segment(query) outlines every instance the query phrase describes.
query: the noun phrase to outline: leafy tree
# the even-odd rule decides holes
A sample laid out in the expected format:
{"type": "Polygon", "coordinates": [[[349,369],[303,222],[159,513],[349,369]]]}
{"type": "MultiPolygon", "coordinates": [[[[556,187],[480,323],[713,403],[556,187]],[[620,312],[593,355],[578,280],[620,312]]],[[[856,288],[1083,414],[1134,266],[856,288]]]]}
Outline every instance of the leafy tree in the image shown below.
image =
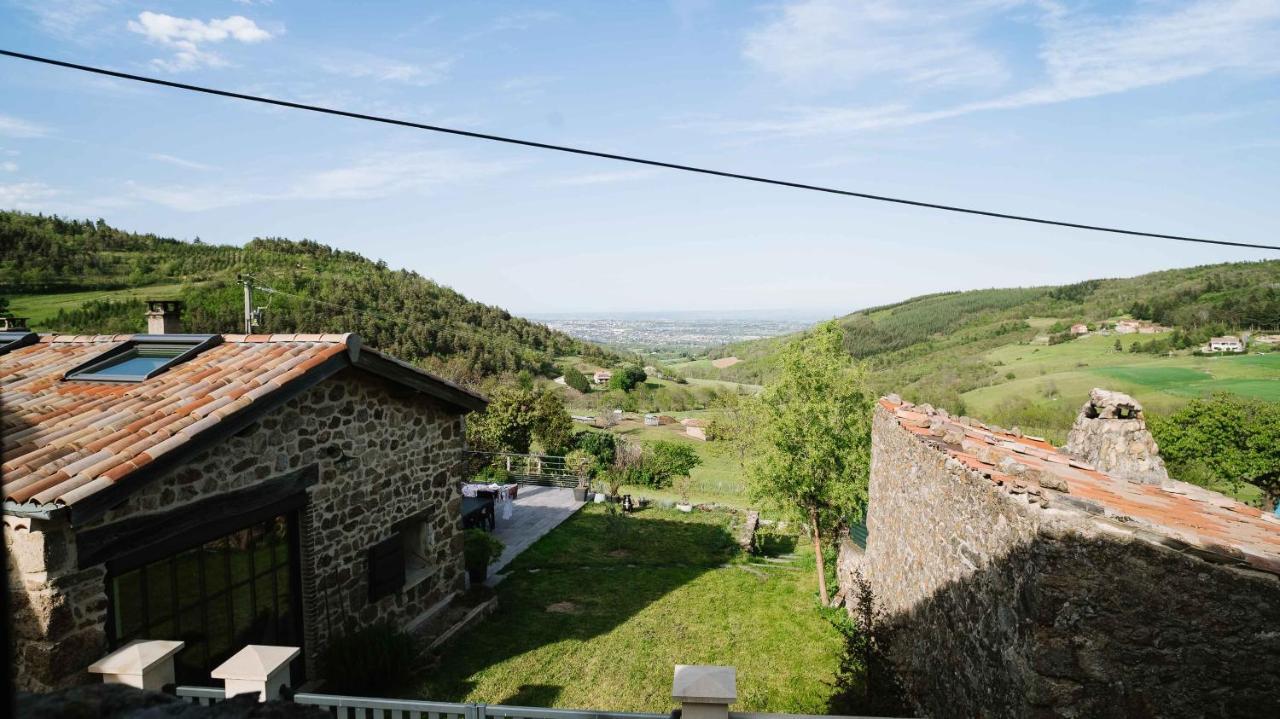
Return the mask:
{"type": "Polygon", "coordinates": [[[1114,350],[1117,352],[1123,352],[1123,347],[1120,339],[1117,338],[1114,343],[1114,350]]]}
{"type": "Polygon", "coordinates": [[[617,451],[617,436],[608,432],[585,431],[574,436],[574,447],[590,454],[596,459],[598,466],[602,468],[611,467],[614,463],[617,451]]]}
{"type": "Polygon", "coordinates": [[[1170,416],[1151,416],[1150,427],[1159,445],[1161,454],[1176,477],[1195,480],[1206,470],[1222,481],[1249,483],[1262,490],[1266,509],[1273,512],[1280,495],[1280,403],[1245,398],[1220,392],[1207,399],[1195,399],[1170,416]]]}
{"type": "Polygon", "coordinates": [[[564,380],[566,385],[580,392],[585,393],[590,392],[590,383],[584,374],[574,367],[570,366],[566,366],[563,371],[564,380]]]}
{"type": "Polygon", "coordinates": [[[567,450],[572,434],[572,422],[558,393],[547,389],[529,389],[518,387],[501,387],[493,394],[486,410],[471,416],[467,424],[468,443],[474,448],[482,451],[528,453],[533,440],[537,440],[545,450],[553,452],[567,450]]]}
{"type": "Polygon", "coordinates": [[[608,386],[612,389],[619,389],[625,392],[629,392],[647,379],[647,375],[642,367],[632,364],[627,364],[622,367],[613,373],[609,381],[608,386]]]}
{"type": "Polygon", "coordinates": [[[647,484],[659,488],[670,486],[675,479],[689,476],[692,470],[703,463],[695,449],[687,443],[670,441],[656,441],[646,447],[641,465],[647,484]]]}
{"type": "Polygon", "coordinates": [[[573,433],[572,419],[565,407],[562,396],[549,388],[536,393],[537,397],[534,404],[534,424],[532,429],[533,437],[541,446],[544,453],[558,455],[563,454],[571,448],[573,433]]]}
{"type": "Polygon", "coordinates": [[[870,459],[870,429],[873,398],[861,366],[853,366],[842,345],[842,331],[834,321],[819,325],[812,333],[786,345],[780,353],[780,373],[751,403],[751,420],[746,424],[750,446],[745,465],[751,495],[755,500],[774,503],[807,524],[814,544],[820,597],[824,606],[828,603],[823,545],[847,519],[860,517],[865,510],[870,459]]]}

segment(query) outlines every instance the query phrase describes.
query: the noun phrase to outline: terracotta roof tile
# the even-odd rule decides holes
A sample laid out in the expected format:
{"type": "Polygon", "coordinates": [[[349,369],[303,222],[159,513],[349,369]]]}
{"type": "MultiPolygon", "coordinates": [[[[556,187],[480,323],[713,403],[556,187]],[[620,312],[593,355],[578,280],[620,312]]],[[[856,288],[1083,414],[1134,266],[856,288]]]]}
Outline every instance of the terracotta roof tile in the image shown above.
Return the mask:
{"type": "Polygon", "coordinates": [[[219,422],[303,376],[337,354],[346,352],[349,335],[311,335],[226,335],[219,344],[153,378],[137,383],[111,383],[62,380],[67,371],[133,338],[129,335],[72,335],[42,336],[39,342],[0,356],[0,390],[6,410],[3,417],[3,494],[9,502],[66,505],[127,480],[133,472],[216,426],[219,422]]]}
{"type": "MultiPolygon", "coordinates": [[[[1015,477],[995,468],[1007,469],[1000,461],[1005,458],[1063,481],[1070,496],[1095,502],[1107,516],[1123,521],[1123,526],[1184,543],[1196,550],[1243,562],[1257,569],[1280,574],[1280,521],[1267,516],[1259,509],[1197,486],[1173,481],[1161,485],[1141,484],[1110,476],[1059,451],[1044,440],[1005,432],[972,420],[955,421],[927,408],[881,398],[878,406],[893,414],[902,428],[933,445],[968,468],[983,473],[994,485],[1004,483],[1009,491],[1040,491],[1033,474],[1015,477]],[[964,436],[958,446],[944,444],[931,428],[939,422],[962,429],[964,436]]],[[[1044,490],[1051,496],[1056,490],[1044,490]]]]}

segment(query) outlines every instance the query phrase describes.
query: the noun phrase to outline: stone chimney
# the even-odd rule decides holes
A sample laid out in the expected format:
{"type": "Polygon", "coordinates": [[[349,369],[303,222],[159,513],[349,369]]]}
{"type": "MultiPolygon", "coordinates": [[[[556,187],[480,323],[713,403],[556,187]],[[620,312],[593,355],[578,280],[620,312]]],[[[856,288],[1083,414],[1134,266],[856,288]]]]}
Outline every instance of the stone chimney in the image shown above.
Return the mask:
{"type": "Polygon", "coordinates": [[[1090,400],[1084,404],[1070,432],[1065,450],[1068,455],[1092,465],[1098,470],[1114,477],[1145,484],[1160,484],[1169,478],[1155,441],[1146,427],[1141,404],[1126,394],[1095,388],[1090,393],[1090,400]]]}
{"type": "Polygon", "coordinates": [[[180,318],[182,309],[182,302],[175,300],[147,300],[148,310],[146,314],[149,334],[181,334],[180,318]]]}
{"type": "Polygon", "coordinates": [[[27,318],[22,317],[4,316],[0,316],[0,331],[5,332],[23,332],[28,331],[27,322],[27,318]]]}

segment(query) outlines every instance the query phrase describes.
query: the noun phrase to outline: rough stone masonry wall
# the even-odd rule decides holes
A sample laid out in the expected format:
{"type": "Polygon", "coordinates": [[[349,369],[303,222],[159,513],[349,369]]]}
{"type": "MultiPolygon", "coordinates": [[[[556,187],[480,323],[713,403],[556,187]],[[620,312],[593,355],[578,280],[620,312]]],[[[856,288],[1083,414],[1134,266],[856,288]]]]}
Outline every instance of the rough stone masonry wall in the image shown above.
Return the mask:
{"type": "Polygon", "coordinates": [[[1280,716],[1280,581],[1273,575],[1214,564],[1133,532],[1119,523],[1050,501],[1047,494],[1007,492],[900,427],[889,413],[878,407],[874,421],[867,550],[859,564],[897,629],[891,652],[909,696],[927,716],[1280,716]]]}
{"type": "MultiPolygon", "coordinates": [[[[364,625],[384,618],[405,625],[464,585],[460,532],[456,519],[460,498],[457,483],[463,445],[462,416],[454,409],[424,395],[408,392],[367,373],[349,369],[317,385],[236,435],[131,495],[125,502],[83,529],[178,507],[318,463],[320,480],[308,491],[312,533],[302,541],[313,550],[301,560],[313,570],[315,596],[308,600],[330,608],[331,622],[316,616],[307,626],[309,666],[325,643],[330,626],[339,630],[347,616],[364,625]],[[366,550],[392,534],[391,524],[430,508],[437,570],[423,582],[373,603],[368,603],[366,550]]],[[[32,528],[28,521],[5,516],[15,639],[12,656],[19,688],[39,691],[89,680],[84,668],[105,653],[107,606],[104,566],[77,570],[72,528],[50,523],[32,528]]]]}

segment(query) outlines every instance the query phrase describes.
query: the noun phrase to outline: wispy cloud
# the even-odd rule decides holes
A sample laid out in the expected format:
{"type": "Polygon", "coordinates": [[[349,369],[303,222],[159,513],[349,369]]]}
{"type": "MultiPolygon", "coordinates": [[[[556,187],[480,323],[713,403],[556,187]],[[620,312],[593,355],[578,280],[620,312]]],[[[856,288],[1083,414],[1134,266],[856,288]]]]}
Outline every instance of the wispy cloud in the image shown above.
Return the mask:
{"type": "Polygon", "coordinates": [[[440,59],[425,63],[414,63],[401,61],[364,53],[345,53],[338,57],[328,57],[322,63],[320,67],[331,74],[357,79],[371,79],[379,81],[400,83],[418,86],[424,86],[436,84],[446,79],[454,63],[452,58],[440,59]]]}
{"type": "Polygon", "coordinates": [[[422,151],[373,153],[349,164],[302,174],[287,182],[283,190],[267,188],[280,186],[279,180],[247,182],[240,178],[233,184],[212,184],[184,186],[159,186],[133,183],[128,186],[130,196],[181,211],[201,211],[268,201],[327,201],[372,199],[404,195],[426,195],[439,188],[506,174],[523,164],[515,161],[486,161],[474,160],[452,152],[428,150],[422,151]]]}
{"type": "Polygon", "coordinates": [[[47,136],[50,132],[46,127],[18,118],[6,115],[0,115],[0,135],[16,138],[35,138],[47,136]]]}
{"type": "Polygon", "coordinates": [[[82,35],[85,25],[97,17],[115,3],[110,0],[21,0],[18,5],[35,15],[39,27],[47,33],[63,39],[77,39],[82,35]]]}
{"type": "Polygon", "coordinates": [[[1265,75],[1280,72],[1280,0],[1205,0],[1170,10],[1164,4],[1115,19],[1073,12],[1061,6],[1045,4],[1040,26],[1045,36],[1037,54],[1042,66],[1044,80],[1027,88],[990,98],[925,110],[904,104],[869,107],[813,106],[784,108],[778,117],[758,120],[701,122],[696,124],[730,132],[807,136],[914,126],[975,113],[1047,105],[1120,93],[1233,70],[1265,75]]]}
{"type": "Polygon", "coordinates": [[[197,19],[181,18],[145,10],[127,24],[129,29],[160,45],[170,48],[174,52],[170,58],[157,58],[152,60],[152,64],[161,69],[173,72],[189,70],[201,67],[218,67],[227,65],[227,61],[216,52],[204,49],[205,45],[221,43],[230,40],[248,44],[262,42],[272,38],[273,34],[258,26],[254,21],[239,15],[205,21],[197,19]]]}
{"type": "Polygon", "coordinates": [[[635,169],[637,170],[591,173],[559,178],[551,181],[550,184],[561,186],[585,186],[621,183],[647,179],[656,175],[658,170],[652,169],[635,169]]]}
{"type": "Polygon", "coordinates": [[[765,72],[787,82],[803,86],[848,87],[866,80],[881,78],[911,85],[940,86],[996,86],[1009,76],[1001,56],[979,41],[978,33],[993,11],[1009,4],[998,0],[972,3],[883,0],[804,0],[787,5],[775,20],[747,35],[743,50],[744,56],[765,72]]]}
{"type": "Polygon", "coordinates": [[[215,166],[185,159],[180,157],[162,153],[153,153],[147,156],[153,160],[169,164],[186,169],[201,171],[210,171],[216,169],[215,166]]]}
{"type": "Polygon", "coordinates": [[[47,202],[57,196],[58,192],[44,183],[34,182],[21,182],[9,184],[0,184],[0,208],[27,210],[42,209],[47,202]]]}
{"type": "Polygon", "coordinates": [[[0,163],[0,171],[9,172],[16,172],[19,168],[16,162],[10,161],[4,161],[0,163]]]}

